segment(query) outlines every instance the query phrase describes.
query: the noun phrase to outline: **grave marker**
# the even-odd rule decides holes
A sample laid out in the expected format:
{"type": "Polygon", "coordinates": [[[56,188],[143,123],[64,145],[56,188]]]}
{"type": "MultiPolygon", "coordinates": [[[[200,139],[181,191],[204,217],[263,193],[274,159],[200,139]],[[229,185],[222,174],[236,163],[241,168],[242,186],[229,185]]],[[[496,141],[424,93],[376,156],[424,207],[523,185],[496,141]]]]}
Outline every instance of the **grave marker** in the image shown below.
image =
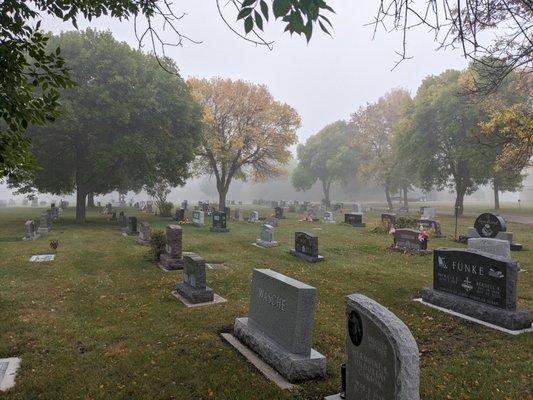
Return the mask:
{"type": "Polygon", "coordinates": [[[364,227],[367,225],[362,222],[362,218],[363,214],[361,213],[357,213],[351,212],[353,213],[349,213],[345,214],[345,223],[355,227],[364,227]]]}
{"type": "Polygon", "coordinates": [[[205,215],[204,211],[200,210],[196,210],[194,211],[193,212],[193,225],[197,227],[204,227],[205,225],[205,215]]]}
{"type": "Polygon", "coordinates": [[[183,265],[182,250],[182,230],[181,226],[177,225],[168,225],[166,228],[166,249],[165,253],[160,256],[160,260],[159,265],[162,269],[167,270],[173,270],[182,269],[183,265]]]}
{"type": "Polygon", "coordinates": [[[323,256],[319,255],[318,246],[318,237],[312,233],[304,232],[295,232],[295,248],[290,250],[290,254],[294,256],[305,260],[313,263],[323,261],[326,259],[323,256]]]}
{"type": "Polygon", "coordinates": [[[278,245],[277,241],[273,240],[273,237],[274,227],[268,224],[264,224],[261,226],[260,237],[260,238],[256,240],[256,244],[261,247],[268,248],[274,247],[278,245]]]}
{"type": "Polygon", "coordinates": [[[150,226],[148,222],[141,222],[140,224],[140,228],[139,235],[137,239],[137,243],[140,245],[147,245],[150,243],[151,237],[151,230],[150,226]]]}
{"type": "Polygon", "coordinates": [[[227,227],[227,214],[224,212],[216,211],[213,213],[212,220],[212,226],[210,229],[211,232],[222,233],[229,232],[229,229],[227,227]]]}

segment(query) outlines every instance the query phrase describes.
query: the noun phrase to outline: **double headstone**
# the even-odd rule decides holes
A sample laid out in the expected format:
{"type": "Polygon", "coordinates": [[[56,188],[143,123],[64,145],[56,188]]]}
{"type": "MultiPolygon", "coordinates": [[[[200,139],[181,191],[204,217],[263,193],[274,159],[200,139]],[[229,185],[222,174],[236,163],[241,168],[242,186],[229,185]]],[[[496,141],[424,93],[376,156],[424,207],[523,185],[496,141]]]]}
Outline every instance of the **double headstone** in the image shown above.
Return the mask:
{"type": "Polygon", "coordinates": [[[345,223],[355,227],[364,227],[367,225],[362,222],[363,213],[359,213],[351,212],[353,213],[349,213],[345,214],[345,223]]]}
{"type": "Polygon", "coordinates": [[[441,238],[446,236],[442,234],[442,230],[439,221],[432,219],[426,218],[422,218],[417,220],[417,223],[419,227],[425,230],[431,230],[434,232],[435,236],[441,238]]]}
{"type": "Polygon", "coordinates": [[[316,289],[306,284],[268,269],[254,269],[253,273],[250,300],[249,316],[245,318],[236,318],[234,326],[234,335],[243,343],[249,347],[283,376],[292,382],[324,377],[326,372],[326,360],[324,356],[312,348],[312,341],[316,296],[316,289]]]}
{"type": "Polygon", "coordinates": [[[294,256],[305,260],[306,261],[315,263],[316,262],[324,261],[325,259],[323,256],[319,255],[318,246],[318,237],[312,233],[304,232],[295,232],[295,248],[290,250],[290,254],[294,256]]]}
{"type": "Polygon", "coordinates": [[[205,225],[205,215],[204,211],[200,210],[196,210],[194,211],[193,212],[193,225],[197,227],[204,227],[205,225]]]}
{"type": "Polygon", "coordinates": [[[394,242],[392,250],[399,251],[406,251],[413,252],[421,254],[427,254],[431,253],[427,250],[428,238],[424,233],[417,230],[407,229],[396,229],[393,234],[394,242]]]}
{"type": "Polygon", "coordinates": [[[420,380],[419,351],[416,341],[407,326],[393,313],[375,301],[361,294],[347,295],[346,318],[346,347],[347,359],[342,391],[340,394],[326,397],[326,400],[420,400],[419,385],[420,380]]]}
{"type": "Polygon", "coordinates": [[[214,301],[214,293],[211,288],[207,287],[206,280],[206,266],[203,258],[196,254],[190,254],[183,257],[183,280],[177,284],[175,289],[177,293],[186,299],[190,303],[194,304],[210,302],[214,301]]]}
{"type": "Polygon", "coordinates": [[[212,220],[212,226],[210,229],[211,232],[221,233],[225,232],[229,232],[229,229],[227,227],[227,214],[224,212],[216,211],[213,213],[212,220]]]}
{"type": "Polygon", "coordinates": [[[25,222],[24,231],[24,235],[23,240],[25,241],[29,241],[34,240],[39,238],[41,236],[36,232],[35,225],[35,224],[33,220],[29,220],[25,222]]]}
{"type": "Polygon", "coordinates": [[[148,222],[140,222],[140,226],[139,235],[137,239],[137,243],[141,245],[146,245],[150,243],[151,237],[151,230],[150,226],[148,222]]]}
{"type": "Polygon", "coordinates": [[[278,245],[277,241],[273,240],[273,237],[274,227],[268,224],[264,224],[261,226],[260,237],[260,238],[256,240],[256,244],[261,247],[268,248],[274,247],[278,245]]]}
{"type": "Polygon", "coordinates": [[[518,330],[530,328],[532,323],[531,314],[526,310],[517,310],[517,289],[518,267],[517,263],[506,258],[475,250],[461,249],[439,248],[434,251],[433,270],[433,287],[422,289],[422,299],[426,302],[511,330],[518,330]]]}
{"type": "Polygon", "coordinates": [[[160,256],[160,261],[159,266],[166,270],[174,270],[183,268],[182,247],[182,230],[181,226],[177,225],[168,225],[166,228],[166,244],[165,253],[160,256]]]}

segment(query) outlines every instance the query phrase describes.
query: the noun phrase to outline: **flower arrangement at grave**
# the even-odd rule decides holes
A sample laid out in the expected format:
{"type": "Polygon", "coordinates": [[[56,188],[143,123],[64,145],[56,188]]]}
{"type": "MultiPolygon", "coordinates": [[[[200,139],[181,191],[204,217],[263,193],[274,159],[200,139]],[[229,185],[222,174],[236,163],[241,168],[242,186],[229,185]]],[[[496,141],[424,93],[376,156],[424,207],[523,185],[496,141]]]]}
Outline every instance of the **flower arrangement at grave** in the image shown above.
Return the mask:
{"type": "Polygon", "coordinates": [[[177,222],[179,226],[180,225],[186,225],[191,224],[191,223],[187,217],[184,218],[184,219],[177,222]]]}
{"type": "Polygon", "coordinates": [[[418,236],[418,240],[422,243],[427,242],[428,238],[429,238],[429,234],[426,230],[422,230],[419,234],[418,236]]]}

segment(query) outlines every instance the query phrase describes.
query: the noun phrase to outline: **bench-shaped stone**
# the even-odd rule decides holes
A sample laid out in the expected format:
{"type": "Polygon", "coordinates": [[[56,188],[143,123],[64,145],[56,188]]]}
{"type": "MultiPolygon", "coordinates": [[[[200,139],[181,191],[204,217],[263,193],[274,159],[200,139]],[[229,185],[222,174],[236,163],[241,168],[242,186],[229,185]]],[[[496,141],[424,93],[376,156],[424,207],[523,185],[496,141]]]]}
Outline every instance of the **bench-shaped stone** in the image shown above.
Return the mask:
{"type": "Polygon", "coordinates": [[[416,341],[407,326],[393,313],[375,301],[361,294],[352,294],[347,297],[346,316],[347,320],[346,329],[346,351],[347,355],[345,387],[342,394],[326,397],[327,400],[345,399],[350,400],[420,400],[419,385],[420,380],[419,351],[416,341]]]}
{"type": "Polygon", "coordinates": [[[517,263],[506,258],[470,249],[439,248],[434,251],[433,270],[433,287],[422,289],[422,301],[462,314],[511,330],[520,330],[530,328],[532,323],[531,315],[528,310],[517,310],[517,289],[518,267],[517,263]]]}
{"type": "Polygon", "coordinates": [[[326,358],[312,348],[312,341],[316,296],[316,289],[306,284],[268,269],[253,269],[249,316],[245,318],[236,318],[234,326],[234,335],[243,343],[249,347],[283,376],[291,382],[311,379],[325,376],[326,358]]]}

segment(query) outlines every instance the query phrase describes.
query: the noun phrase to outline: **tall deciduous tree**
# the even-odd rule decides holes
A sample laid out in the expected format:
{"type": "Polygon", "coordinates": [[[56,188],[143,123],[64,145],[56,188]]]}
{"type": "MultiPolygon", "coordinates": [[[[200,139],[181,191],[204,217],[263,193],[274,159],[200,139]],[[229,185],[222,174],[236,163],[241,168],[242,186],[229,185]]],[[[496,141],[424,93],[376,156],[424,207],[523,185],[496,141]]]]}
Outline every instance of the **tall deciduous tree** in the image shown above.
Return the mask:
{"type": "Polygon", "coordinates": [[[398,174],[399,163],[400,159],[396,156],[393,146],[394,134],[400,121],[411,102],[410,94],[405,89],[395,89],[386,94],[376,102],[362,107],[352,115],[350,123],[353,132],[352,145],[360,149],[361,157],[360,173],[363,178],[373,181],[383,186],[389,210],[393,208],[391,194],[399,187],[398,174]]]}
{"type": "Polygon", "coordinates": [[[455,70],[448,70],[440,75],[425,78],[416,95],[410,121],[410,129],[404,130],[402,157],[410,160],[413,169],[416,173],[421,187],[428,190],[434,187],[441,189],[448,187],[456,193],[455,207],[462,214],[465,195],[473,193],[480,185],[488,182],[491,177],[492,158],[479,151],[479,145],[474,136],[479,123],[485,115],[481,105],[476,99],[465,95],[465,86],[468,80],[465,74],[455,70]]]}
{"type": "Polygon", "coordinates": [[[65,33],[52,40],[52,46],[61,46],[77,86],[62,92],[61,116],[52,124],[28,129],[28,136],[31,140],[33,152],[42,168],[28,184],[42,192],[58,194],[76,192],[76,218],[79,223],[85,221],[85,201],[88,193],[106,193],[114,190],[125,191],[129,189],[138,190],[144,185],[163,179],[173,185],[183,184],[188,175],[188,164],[193,160],[195,148],[199,141],[201,117],[201,108],[194,100],[185,82],[179,77],[175,65],[168,60],[164,60],[166,69],[175,72],[170,74],[161,69],[155,58],[114,40],[110,32],[99,32],[88,30],[82,33],[72,32],[65,33]]]}
{"type": "Polygon", "coordinates": [[[198,173],[214,175],[219,195],[219,209],[224,210],[226,198],[231,182],[235,179],[259,181],[284,173],[283,166],[290,158],[289,147],[297,141],[296,130],[300,125],[300,119],[296,111],[288,105],[275,101],[266,87],[238,80],[234,81],[228,79],[214,78],[210,80],[202,79],[190,79],[189,83],[197,100],[204,106],[204,121],[202,133],[202,141],[198,155],[198,173]]]}
{"type": "Polygon", "coordinates": [[[349,146],[350,139],[348,127],[346,121],[338,121],[325,127],[315,135],[309,138],[305,144],[300,144],[297,149],[297,154],[299,163],[292,176],[292,182],[294,187],[298,190],[307,190],[311,188],[317,180],[321,182],[325,203],[329,208],[330,204],[330,190],[332,182],[347,182],[348,179],[356,174],[357,164],[357,152],[349,146]]]}

